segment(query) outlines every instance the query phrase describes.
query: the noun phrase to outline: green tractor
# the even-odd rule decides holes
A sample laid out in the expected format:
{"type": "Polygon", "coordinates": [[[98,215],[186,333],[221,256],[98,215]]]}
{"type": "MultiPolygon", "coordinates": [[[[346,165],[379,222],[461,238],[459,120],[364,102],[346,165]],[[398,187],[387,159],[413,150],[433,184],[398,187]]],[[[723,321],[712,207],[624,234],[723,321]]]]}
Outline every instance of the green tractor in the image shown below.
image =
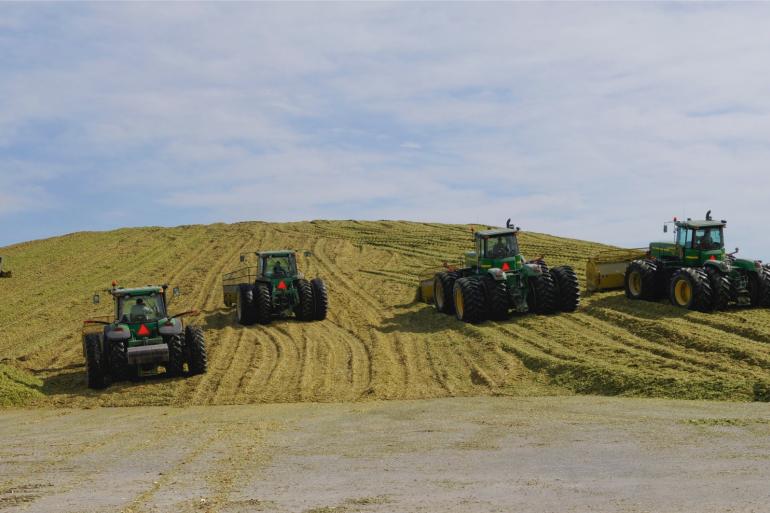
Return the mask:
{"type": "Polygon", "coordinates": [[[3,258],[4,257],[0,256],[0,278],[11,278],[12,276],[12,272],[10,271],[4,271],[3,268],[3,258]]]}
{"type": "Polygon", "coordinates": [[[476,323],[487,319],[504,320],[515,312],[519,313],[530,312],[540,314],[575,311],[579,305],[580,297],[578,281],[573,269],[567,265],[549,269],[542,258],[527,261],[520,253],[517,236],[520,228],[511,226],[509,219],[505,229],[494,229],[474,232],[475,251],[465,253],[464,267],[459,268],[445,265],[446,270],[428,276],[421,280],[418,295],[419,299],[434,305],[437,311],[448,314],[454,314],[458,320],[476,323]]]}
{"type": "MultiPolygon", "coordinates": [[[[291,250],[253,252],[257,260],[257,266],[247,266],[223,276],[223,293],[225,305],[229,307],[235,306],[235,317],[237,322],[243,325],[251,325],[255,323],[268,324],[276,317],[283,317],[292,314],[302,321],[322,320],[326,318],[328,309],[328,292],[324,282],[320,277],[308,281],[298,269],[296,252],[291,250]]],[[[241,254],[240,260],[243,264],[251,253],[241,254]]],[[[305,257],[312,256],[306,250],[305,257]]]]}
{"type": "Polygon", "coordinates": [[[627,264],[623,283],[626,295],[629,299],[656,301],[667,296],[673,305],[703,312],[726,309],[731,302],[742,306],[770,307],[770,268],[757,260],[736,258],[737,248],[734,253],[726,253],[724,243],[725,220],[714,221],[709,210],[705,220],[674,220],[664,225],[664,232],[668,232],[668,225],[673,224],[675,228],[675,240],[671,242],[652,242],[646,255],[627,264]]]}
{"type": "MultiPolygon", "coordinates": [[[[83,341],[83,353],[86,360],[87,381],[88,387],[97,389],[107,387],[110,382],[159,374],[161,365],[169,376],[179,376],[185,373],[185,363],[189,375],[204,374],[207,369],[207,356],[203,329],[197,326],[183,325],[182,316],[199,313],[193,310],[170,316],[167,310],[166,285],[135,288],[120,288],[115,282],[109,292],[113,298],[115,310],[114,316],[98,319],[90,319],[84,322],[83,341]]],[[[100,304],[100,294],[94,294],[93,303],[100,304]]],[[[179,288],[172,290],[175,297],[179,295],[179,288]]]]}

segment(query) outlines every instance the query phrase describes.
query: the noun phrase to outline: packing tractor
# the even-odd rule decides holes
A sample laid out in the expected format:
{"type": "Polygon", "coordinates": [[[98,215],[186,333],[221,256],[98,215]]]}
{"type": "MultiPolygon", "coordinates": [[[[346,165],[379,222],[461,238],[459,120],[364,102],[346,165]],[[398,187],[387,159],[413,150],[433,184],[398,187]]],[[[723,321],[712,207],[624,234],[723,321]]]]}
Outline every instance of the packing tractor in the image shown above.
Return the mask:
{"type": "Polygon", "coordinates": [[[11,278],[12,276],[12,272],[10,271],[4,271],[3,268],[3,258],[4,257],[0,256],[0,278],[11,278]]]}
{"type": "MultiPolygon", "coordinates": [[[[198,314],[194,310],[170,316],[167,311],[166,285],[135,288],[120,288],[114,283],[109,292],[113,298],[115,311],[114,316],[98,319],[91,319],[84,322],[83,339],[83,351],[86,362],[88,388],[105,388],[113,381],[160,374],[159,366],[163,366],[170,377],[183,375],[185,363],[189,375],[205,373],[207,369],[207,358],[203,328],[183,324],[182,317],[189,314],[198,314]]],[[[93,298],[94,305],[100,303],[100,296],[96,293],[93,298]]],[[[179,288],[174,288],[174,296],[179,295],[179,288]]]]}
{"type": "Polygon", "coordinates": [[[494,229],[474,232],[475,251],[465,253],[464,265],[460,267],[444,264],[445,270],[427,276],[421,279],[417,298],[434,305],[437,311],[448,314],[454,314],[458,320],[469,322],[480,322],[487,319],[500,320],[506,319],[514,312],[529,312],[544,314],[575,311],[579,304],[580,296],[577,278],[572,268],[566,265],[549,269],[542,258],[528,261],[520,254],[517,236],[520,228],[511,226],[509,219],[505,229],[494,229]]]}
{"type": "MultiPolygon", "coordinates": [[[[308,281],[298,269],[296,252],[291,250],[253,252],[257,260],[257,266],[247,266],[223,276],[224,304],[229,307],[235,306],[235,317],[237,322],[243,325],[250,325],[255,323],[269,324],[273,318],[294,314],[300,320],[305,321],[322,320],[326,318],[328,307],[328,292],[324,282],[320,277],[308,281]]],[[[241,254],[240,260],[243,264],[251,253],[241,254]]],[[[305,256],[310,256],[311,252],[305,252],[305,256]]]]}
{"type": "Polygon", "coordinates": [[[758,260],[742,259],[735,256],[738,251],[726,253],[724,243],[724,231],[728,222],[713,220],[709,210],[704,220],[674,220],[664,224],[664,232],[668,232],[669,225],[674,225],[674,242],[652,242],[646,250],[620,250],[615,254],[620,257],[613,260],[612,255],[605,254],[589,260],[587,271],[588,290],[605,290],[623,287],[628,299],[655,301],[667,297],[673,305],[703,312],[726,309],[730,303],[745,306],[770,307],[770,268],[758,260]]]}

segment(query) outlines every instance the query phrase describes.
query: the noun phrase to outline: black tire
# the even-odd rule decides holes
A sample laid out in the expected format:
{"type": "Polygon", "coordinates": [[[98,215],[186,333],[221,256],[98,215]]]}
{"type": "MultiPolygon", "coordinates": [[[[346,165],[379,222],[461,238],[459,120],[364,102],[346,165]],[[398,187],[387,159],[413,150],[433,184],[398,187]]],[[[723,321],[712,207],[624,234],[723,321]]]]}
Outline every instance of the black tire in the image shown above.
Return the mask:
{"type": "Polygon", "coordinates": [[[483,281],[486,303],[486,309],[489,319],[496,320],[507,320],[510,316],[510,302],[508,293],[508,289],[506,281],[500,281],[496,280],[490,275],[485,275],[483,281]]]}
{"type": "Polygon", "coordinates": [[[184,346],[184,342],[181,336],[177,335],[163,337],[164,341],[168,346],[169,356],[169,360],[166,365],[166,372],[169,377],[177,377],[182,375],[184,370],[185,355],[184,346]]]}
{"type": "Polygon", "coordinates": [[[86,356],[86,364],[87,384],[88,388],[95,389],[104,389],[108,384],[108,377],[106,372],[106,365],[102,358],[101,341],[99,334],[91,333],[93,334],[86,334],[84,341],[86,356]]]}
{"type": "Polygon", "coordinates": [[[129,368],[128,364],[126,342],[124,341],[116,341],[110,343],[109,359],[110,367],[110,374],[113,381],[119,381],[128,379],[129,375],[129,368]]]}
{"type": "Polygon", "coordinates": [[[528,281],[529,287],[527,301],[530,312],[537,314],[550,314],[555,312],[557,308],[556,286],[552,276],[546,267],[541,266],[542,274],[529,277],[528,281]]]}
{"type": "Polygon", "coordinates": [[[326,318],[328,311],[328,292],[324,281],[320,278],[316,278],[311,281],[313,291],[314,305],[314,314],[313,316],[314,320],[323,320],[326,318]]]}
{"type": "Polygon", "coordinates": [[[294,311],[297,318],[302,321],[310,321],[314,319],[314,301],[312,284],[304,279],[297,279],[295,283],[299,298],[299,303],[295,306],[294,311]]]}
{"type": "Polygon", "coordinates": [[[190,375],[202,374],[207,372],[207,355],[204,332],[202,328],[197,326],[187,326],[185,329],[185,345],[188,355],[188,368],[190,375]]]}
{"type": "Polygon", "coordinates": [[[549,271],[556,287],[556,309],[565,312],[574,312],[578,307],[580,303],[580,295],[578,279],[573,269],[567,265],[553,268],[549,271]]]}
{"type": "Polygon", "coordinates": [[[767,269],[763,267],[754,272],[749,272],[747,273],[748,290],[750,298],[750,305],[753,307],[770,307],[770,273],[767,269]]]}
{"type": "Polygon", "coordinates": [[[624,286],[626,297],[633,300],[638,300],[657,301],[662,295],[662,279],[659,267],[656,261],[649,259],[631,261],[626,268],[624,279],[624,286]]]}
{"type": "Polygon", "coordinates": [[[705,269],[712,291],[712,296],[713,310],[720,311],[727,309],[731,298],[731,284],[730,279],[714,266],[707,266],[705,269]]]}
{"type": "Polygon", "coordinates": [[[235,314],[236,322],[242,325],[252,325],[255,321],[254,292],[254,286],[246,284],[240,284],[236,298],[236,305],[235,314]]]}
{"type": "Polygon", "coordinates": [[[682,268],[674,273],[671,279],[669,289],[669,297],[672,304],[680,307],[702,312],[709,312],[713,310],[714,303],[711,285],[707,273],[701,268],[682,268]]]}
{"type": "Polygon", "coordinates": [[[764,266],[758,273],[760,278],[762,295],[760,305],[762,307],[770,308],[770,268],[764,266]]]}
{"type": "Polygon", "coordinates": [[[438,312],[452,315],[455,311],[454,306],[454,286],[456,281],[459,277],[457,273],[449,272],[438,272],[434,279],[433,299],[434,306],[438,312]]]}
{"type": "Polygon", "coordinates": [[[265,325],[270,323],[272,319],[272,299],[269,287],[265,284],[260,282],[253,287],[253,313],[255,321],[261,324],[265,325]]]}
{"type": "Polygon", "coordinates": [[[485,320],[485,300],[483,286],[481,279],[475,276],[458,278],[454,283],[453,294],[453,298],[455,315],[457,319],[465,322],[476,323],[485,320]]]}

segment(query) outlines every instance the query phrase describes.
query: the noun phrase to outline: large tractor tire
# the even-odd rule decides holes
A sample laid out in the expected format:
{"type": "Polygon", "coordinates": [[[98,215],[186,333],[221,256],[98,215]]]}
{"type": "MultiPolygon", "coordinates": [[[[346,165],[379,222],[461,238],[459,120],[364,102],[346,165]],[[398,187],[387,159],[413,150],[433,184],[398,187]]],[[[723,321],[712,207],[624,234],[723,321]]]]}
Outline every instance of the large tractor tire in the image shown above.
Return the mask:
{"type": "Polygon", "coordinates": [[[95,333],[85,335],[84,341],[86,356],[86,364],[87,384],[88,388],[95,389],[104,389],[108,384],[108,375],[106,371],[106,366],[103,360],[99,335],[95,333]]]}
{"type": "Polygon", "coordinates": [[[313,291],[314,305],[314,320],[323,320],[326,318],[328,311],[328,292],[324,281],[320,278],[316,278],[311,281],[313,291]]]}
{"type": "Polygon", "coordinates": [[[185,336],[184,340],[188,356],[188,368],[190,375],[194,375],[206,373],[207,369],[207,354],[203,329],[197,326],[187,326],[185,329],[185,336]]]}
{"type": "Polygon", "coordinates": [[[626,297],[633,300],[638,300],[657,301],[661,296],[661,282],[658,264],[653,260],[646,259],[633,261],[627,266],[624,278],[624,286],[626,297]]]}
{"type": "Polygon", "coordinates": [[[304,279],[298,279],[295,284],[299,298],[299,303],[295,306],[294,311],[297,318],[302,321],[310,321],[314,319],[314,304],[313,289],[311,283],[304,279]]]}
{"type": "Polygon", "coordinates": [[[554,313],[557,309],[557,290],[552,276],[545,266],[541,266],[542,274],[529,277],[529,288],[527,300],[529,309],[532,313],[539,314],[549,314],[554,313]]]}
{"type": "Polygon", "coordinates": [[[453,297],[455,315],[457,319],[465,322],[474,323],[483,321],[485,317],[485,300],[482,282],[478,277],[464,277],[456,280],[454,284],[453,297]]]}
{"type": "Polygon", "coordinates": [[[676,306],[702,312],[708,312],[712,311],[714,306],[713,293],[708,276],[704,270],[700,268],[682,268],[674,273],[670,281],[669,294],[671,303],[676,306]]]}
{"type": "Polygon", "coordinates": [[[116,341],[110,343],[109,357],[110,369],[110,374],[113,381],[119,381],[129,379],[129,370],[127,354],[126,341],[116,341]]]}
{"type": "Polygon", "coordinates": [[[750,299],[750,303],[752,307],[770,307],[770,271],[763,267],[754,272],[747,273],[748,283],[748,288],[750,299]]]}
{"type": "Polygon", "coordinates": [[[507,320],[510,316],[510,302],[508,292],[507,282],[495,280],[490,274],[483,277],[483,286],[485,294],[486,304],[486,310],[490,319],[495,320],[507,320]]]}
{"type": "Polygon", "coordinates": [[[182,375],[184,370],[185,357],[184,342],[181,336],[177,335],[163,337],[165,342],[168,346],[169,354],[169,360],[166,365],[166,372],[169,377],[177,377],[182,375]]]}
{"type": "Polygon", "coordinates": [[[563,312],[574,312],[578,307],[580,303],[580,295],[578,279],[573,269],[567,265],[553,268],[549,271],[556,287],[557,294],[556,301],[556,305],[557,309],[563,312]]]}
{"type": "Polygon", "coordinates": [[[435,275],[434,281],[433,294],[434,294],[433,301],[434,306],[439,313],[451,314],[455,312],[454,305],[454,286],[456,281],[459,277],[456,273],[448,272],[440,272],[435,275]]]}
{"type": "Polygon", "coordinates": [[[257,283],[253,288],[253,307],[252,311],[256,322],[260,324],[266,325],[270,323],[272,319],[272,297],[269,287],[263,283],[257,283]]]}
{"type": "Polygon", "coordinates": [[[729,277],[725,275],[718,269],[712,266],[707,266],[705,269],[712,291],[712,298],[713,310],[719,311],[726,310],[731,298],[731,283],[729,277]]]}
{"type": "Polygon", "coordinates": [[[242,325],[252,325],[255,321],[254,292],[254,287],[243,283],[239,288],[236,298],[236,308],[235,310],[236,322],[242,325]]]}

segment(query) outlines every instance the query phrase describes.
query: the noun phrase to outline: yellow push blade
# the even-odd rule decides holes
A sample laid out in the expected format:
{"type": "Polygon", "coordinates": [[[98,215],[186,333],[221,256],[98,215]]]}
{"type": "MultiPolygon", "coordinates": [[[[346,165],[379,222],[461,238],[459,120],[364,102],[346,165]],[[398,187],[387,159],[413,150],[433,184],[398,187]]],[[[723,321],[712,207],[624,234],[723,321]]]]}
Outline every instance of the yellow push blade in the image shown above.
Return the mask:
{"type": "Polygon", "coordinates": [[[589,258],[587,263],[586,274],[587,291],[590,292],[623,288],[625,272],[628,263],[637,259],[644,258],[647,252],[647,248],[619,249],[603,251],[589,258]]]}

